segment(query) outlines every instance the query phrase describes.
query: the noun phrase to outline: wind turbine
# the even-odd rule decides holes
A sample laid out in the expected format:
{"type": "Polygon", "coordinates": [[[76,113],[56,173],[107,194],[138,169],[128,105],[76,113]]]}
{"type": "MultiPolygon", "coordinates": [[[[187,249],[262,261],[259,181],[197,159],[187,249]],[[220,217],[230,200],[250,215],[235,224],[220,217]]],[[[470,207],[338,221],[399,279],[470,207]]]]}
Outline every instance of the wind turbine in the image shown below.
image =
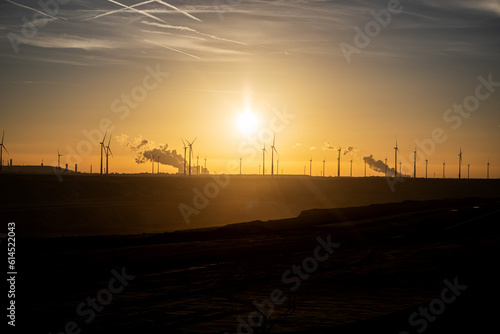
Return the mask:
{"type": "Polygon", "coordinates": [[[197,138],[197,137],[191,142],[187,141],[189,148],[189,176],[191,176],[191,159],[193,155],[192,149],[192,145],[193,145],[197,138]]]}
{"type": "Polygon", "coordinates": [[[470,177],[470,163],[466,166],[468,166],[468,180],[470,177]]]}
{"type": "Polygon", "coordinates": [[[3,160],[2,155],[4,149],[8,155],[9,154],[7,150],[4,145],[4,137],[5,131],[3,131],[2,140],[0,144],[0,173],[2,170],[3,160]]]}
{"type": "Polygon", "coordinates": [[[428,167],[428,158],[426,158],[426,168],[425,177],[427,180],[427,176],[428,174],[427,175],[428,167]]]}
{"type": "Polygon", "coordinates": [[[443,180],[445,177],[445,160],[443,163],[443,180]]]}
{"type": "Polygon", "coordinates": [[[199,156],[198,154],[196,160],[197,158],[197,175],[199,175],[200,168],[199,163],[199,156]]]}
{"type": "Polygon", "coordinates": [[[397,177],[397,164],[398,162],[397,157],[397,153],[399,149],[397,143],[397,139],[396,142],[396,146],[394,147],[395,151],[395,177],[397,177]]]}
{"type": "Polygon", "coordinates": [[[385,161],[385,176],[387,176],[387,166],[388,168],[387,161],[388,163],[387,159],[388,160],[386,156],[385,161]]]}
{"type": "Polygon", "coordinates": [[[325,168],[326,158],[324,158],[323,163],[323,177],[325,177],[325,168]]]}
{"type": "Polygon", "coordinates": [[[114,157],[110,148],[110,143],[112,135],[111,134],[109,138],[108,145],[106,147],[106,173],[107,175],[109,170],[108,167],[108,160],[110,154],[114,159],[114,157]]]}
{"type": "Polygon", "coordinates": [[[60,157],[64,155],[62,153],[61,155],[57,149],[58,157],[58,168],[60,168],[60,157]]]}
{"type": "Polygon", "coordinates": [[[265,154],[267,151],[265,147],[265,143],[264,142],[264,146],[262,150],[263,152],[263,159],[262,172],[264,176],[265,174],[265,154]]]}
{"type": "Polygon", "coordinates": [[[462,157],[462,152],[460,147],[460,153],[458,154],[459,158],[459,169],[458,178],[461,179],[461,173],[462,157]]]}
{"type": "Polygon", "coordinates": [[[414,176],[412,177],[416,178],[416,161],[417,153],[417,149],[415,146],[414,155],[414,176]]]}
{"type": "Polygon", "coordinates": [[[340,177],[340,162],[341,152],[341,148],[340,145],[337,151],[338,151],[338,177],[340,177]]]}
{"type": "Polygon", "coordinates": [[[273,143],[271,147],[272,155],[271,175],[274,175],[274,153],[275,151],[279,158],[279,155],[275,147],[275,135],[274,133],[273,143]]]}
{"type": "Polygon", "coordinates": [[[240,175],[242,175],[242,157],[240,157],[240,175]]]}
{"type": "Polygon", "coordinates": [[[487,166],[487,179],[489,179],[489,173],[490,163],[488,159],[487,166]]]}
{"type": "Polygon", "coordinates": [[[102,176],[103,172],[103,152],[105,151],[105,147],[104,142],[107,134],[107,130],[103,138],[103,139],[100,143],[101,152],[100,161],[100,173],[102,176]]]}
{"type": "Polygon", "coordinates": [[[400,167],[399,172],[400,176],[402,176],[402,162],[399,162],[400,167]]]}
{"type": "Polygon", "coordinates": [[[276,173],[278,176],[279,172],[279,156],[278,154],[277,165],[277,169],[276,173]]]}
{"type": "Polygon", "coordinates": [[[188,147],[188,145],[187,147],[183,139],[181,138],[182,141],[184,146],[184,176],[186,176],[186,151],[188,147]]]}
{"type": "Polygon", "coordinates": [[[350,163],[350,177],[352,177],[352,164],[353,160],[351,158],[350,163]]]}
{"type": "Polygon", "coordinates": [[[310,176],[312,176],[312,158],[311,156],[310,163],[310,176]]]}
{"type": "Polygon", "coordinates": [[[151,158],[152,162],[152,174],[154,174],[154,164],[155,160],[154,160],[156,156],[157,155],[152,154],[152,160],[151,158]]]}

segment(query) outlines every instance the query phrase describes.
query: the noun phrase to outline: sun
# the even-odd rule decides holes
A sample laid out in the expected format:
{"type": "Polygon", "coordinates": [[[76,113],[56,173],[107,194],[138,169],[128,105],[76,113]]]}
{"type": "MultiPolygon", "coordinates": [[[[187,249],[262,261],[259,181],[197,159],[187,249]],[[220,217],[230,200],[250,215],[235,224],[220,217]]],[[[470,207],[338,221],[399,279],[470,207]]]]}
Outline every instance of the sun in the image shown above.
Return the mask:
{"type": "Polygon", "coordinates": [[[256,131],[259,122],[258,121],[257,115],[250,111],[246,110],[239,115],[237,121],[238,127],[241,132],[246,135],[250,134],[256,131]]]}

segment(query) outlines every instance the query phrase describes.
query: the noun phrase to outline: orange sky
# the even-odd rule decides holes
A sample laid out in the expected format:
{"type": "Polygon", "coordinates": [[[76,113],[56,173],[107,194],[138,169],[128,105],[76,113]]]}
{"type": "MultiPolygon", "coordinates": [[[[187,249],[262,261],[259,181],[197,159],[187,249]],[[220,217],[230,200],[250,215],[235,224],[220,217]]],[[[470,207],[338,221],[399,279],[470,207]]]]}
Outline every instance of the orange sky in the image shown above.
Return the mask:
{"type": "MultiPolygon", "coordinates": [[[[372,155],[377,160],[388,158],[389,167],[394,165],[394,145],[397,137],[404,166],[411,174],[412,152],[418,142],[431,140],[433,131],[441,128],[446,139],[418,157],[418,176],[424,176],[424,159],[429,158],[429,176],[441,176],[443,160],[447,162],[447,175],[452,177],[458,174],[458,153],[461,146],[464,153],[464,169],[471,163],[471,177],[486,177],[486,161],[491,161],[490,177],[500,177],[498,145],[500,141],[500,86],[479,88],[481,94],[489,93],[466,118],[457,113],[447,114],[448,109],[471,100],[484,80],[500,82],[498,51],[499,9],[480,0],[473,9],[465,2],[404,4],[401,14],[393,14],[392,21],[348,62],[340,47],[341,43],[355,44],[355,29],[375,20],[369,10],[384,11],[387,2],[333,3],[312,3],[307,6],[280,4],[265,5],[250,1],[236,5],[221,17],[215,8],[200,10],[194,2],[177,13],[154,4],[142,8],[146,15],[124,11],[94,18],[116,9],[112,4],[91,4],[87,9],[75,4],[61,9],[59,15],[70,19],[71,23],[49,18],[34,37],[27,39],[14,53],[8,33],[22,34],[22,16],[31,17],[34,12],[10,3],[0,4],[3,17],[1,50],[2,67],[0,130],[5,130],[5,145],[14,164],[57,164],[57,150],[64,154],[61,163],[78,164],[81,171],[97,170],[99,163],[99,146],[96,139],[106,130],[112,130],[110,172],[151,172],[151,162],[137,164],[131,146],[139,138],[148,140],[147,150],[168,144],[168,149],[183,154],[182,138],[190,140],[198,137],[193,150],[212,172],[227,172],[228,162],[243,157],[243,173],[257,173],[262,162],[262,147],[271,145],[270,133],[276,133],[276,147],[280,155],[280,171],[291,174],[303,174],[304,164],[309,174],[309,159],[313,159],[313,175],[321,175],[323,158],[327,160],[326,175],[336,175],[337,151],[325,149],[328,145],[355,148],[354,153],[343,156],[342,175],[349,175],[349,159],[353,159],[353,176],[362,176],[364,172],[363,158],[372,155]],[[251,135],[245,135],[236,122],[243,110],[254,112],[260,124],[251,135]],[[285,110],[294,117],[276,121],[285,110]]],[[[175,172],[178,168],[162,165],[160,171],[175,172]]],[[[382,175],[369,169],[368,175],[382,175]]],[[[265,164],[270,167],[270,153],[265,164]]]]}

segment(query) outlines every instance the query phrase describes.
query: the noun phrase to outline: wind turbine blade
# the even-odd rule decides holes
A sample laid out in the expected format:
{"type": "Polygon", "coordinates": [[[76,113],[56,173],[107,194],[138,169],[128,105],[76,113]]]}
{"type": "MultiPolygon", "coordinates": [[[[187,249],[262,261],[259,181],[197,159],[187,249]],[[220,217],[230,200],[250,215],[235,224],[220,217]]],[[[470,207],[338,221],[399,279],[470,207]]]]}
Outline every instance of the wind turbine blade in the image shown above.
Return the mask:
{"type": "Polygon", "coordinates": [[[104,142],[107,135],[107,131],[106,131],[102,141],[101,144],[102,146],[104,142]]]}
{"type": "Polygon", "coordinates": [[[107,147],[108,146],[109,149],[111,139],[112,137],[112,135],[110,135],[108,143],[107,147]]]}
{"type": "Polygon", "coordinates": [[[10,154],[4,145],[2,144],[0,148],[1,150],[2,148],[7,152],[5,153],[10,154]]]}
{"type": "Polygon", "coordinates": [[[4,136],[5,132],[4,130],[3,132],[1,144],[2,146],[4,141],[4,136]]]}
{"type": "Polygon", "coordinates": [[[184,146],[185,149],[186,147],[186,145],[183,139],[181,137],[181,140],[184,146]]]}
{"type": "Polygon", "coordinates": [[[191,144],[191,145],[194,144],[195,140],[196,142],[197,137],[196,137],[191,144]]]}
{"type": "Polygon", "coordinates": [[[110,148],[109,147],[108,145],[108,150],[110,155],[114,158],[113,154],[110,148]]]}

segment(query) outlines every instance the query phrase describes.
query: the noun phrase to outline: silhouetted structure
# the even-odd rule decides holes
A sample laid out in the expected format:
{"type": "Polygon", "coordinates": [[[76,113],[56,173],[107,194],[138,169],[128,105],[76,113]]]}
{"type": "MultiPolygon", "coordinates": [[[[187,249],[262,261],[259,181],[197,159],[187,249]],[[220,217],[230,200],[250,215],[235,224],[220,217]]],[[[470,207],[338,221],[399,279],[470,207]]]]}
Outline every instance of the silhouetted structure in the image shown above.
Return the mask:
{"type": "Polygon", "coordinates": [[[105,147],[104,143],[107,133],[107,131],[104,136],[102,141],[100,143],[101,152],[100,159],[100,173],[102,176],[103,172],[103,152],[105,152],[105,147]]]}
{"type": "Polygon", "coordinates": [[[396,146],[394,147],[395,151],[395,166],[394,170],[395,174],[395,177],[397,177],[397,164],[398,162],[397,157],[397,153],[399,149],[398,150],[397,139],[396,141],[396,146]]]}
{"type": "Polygon", "coordinates": [[[338,177],[340,177],[340,165],[341,151],[341,147],[339,147],[337,151],[338,151],[338,177]]]}
{"type": "Polygon", "coordinates": [[[460,147],[460,151],[458,157],[459,155],[459,167],[458,178],[461,179],[461,173],[462,157],[462,152],[460,147]]]}
{"type": "Polygon", "coordinates": [[[106,174],[110,173],[109,172],[108,162],[110,154],[113,158],[114,157],[110,148],[110,144],[112,136],[111,134],[109,138],[108,145],[107,144],[105,154],[106,158],[106,174]]]}
{"type": "Polygon", "coordinates": [[[4,137],[5,131],[3,131],[2,140],[0,144],[0,172],[2,171],[3,159],[3,150],[5,150],[7,154],[9,154],[7,150],[4,145],[4,137]]]}

